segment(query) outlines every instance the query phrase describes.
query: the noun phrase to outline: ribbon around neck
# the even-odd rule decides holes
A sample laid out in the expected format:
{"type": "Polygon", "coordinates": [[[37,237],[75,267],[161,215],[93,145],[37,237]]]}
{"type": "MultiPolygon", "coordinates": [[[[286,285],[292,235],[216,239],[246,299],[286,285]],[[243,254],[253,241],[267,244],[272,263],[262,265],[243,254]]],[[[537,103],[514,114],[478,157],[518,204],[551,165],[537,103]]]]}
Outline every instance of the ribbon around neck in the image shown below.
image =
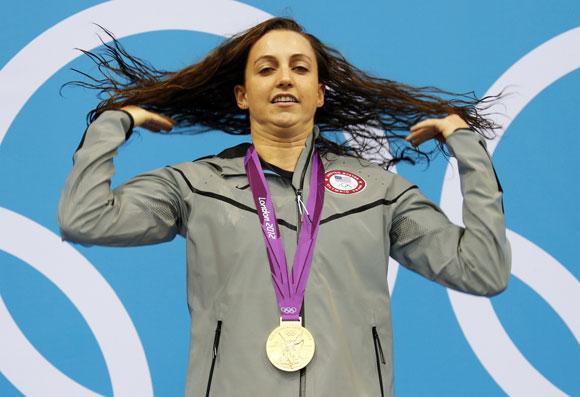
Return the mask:
{"type": "Polygon", "coordinates": [[[301,219],[297,247],[294,257],[291,273],[289,275],[286,257],[271,195],[255,147],[251,144],[246,153],[244,164],[260,222],[263,235],[273,283],[282,320],[289,321],[299,320],[307,282],[311,267],[320,221],[324,200],[324,167],[318,152],[314,150],[310,182],[309,194],[304,214],[301,219]]]}

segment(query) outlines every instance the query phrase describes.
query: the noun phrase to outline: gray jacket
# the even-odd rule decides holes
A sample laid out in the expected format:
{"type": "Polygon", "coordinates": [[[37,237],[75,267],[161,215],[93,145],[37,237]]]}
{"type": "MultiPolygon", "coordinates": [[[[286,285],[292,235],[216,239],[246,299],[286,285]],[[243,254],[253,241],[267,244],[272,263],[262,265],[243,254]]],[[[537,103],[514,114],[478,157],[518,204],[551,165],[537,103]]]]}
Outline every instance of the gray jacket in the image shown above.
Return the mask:
{"type": "MultiPolygon", "coordinates": [[[[322,219],[304,302],[303,323],[315,337],[316,353],[306,369],[295,373],[285,373],[275,368],[267,359],[265,345],[268,335],[279,323],[279,314],[260,227],[243,164],[247,144],[238,145],[215,156],[162,168],[140,175],[111,191],[110,179],[114,172],[113,157],[133,125],[131,118],[123,111],[107,111],[90,125],[74,158],[74,164],[61,197],[58,216],[63,239],[84,244],[123,246],[151,244],[171,240],[179,233],[186,239],[188,304],[192,320],[186,396],[269,396],[286,397],[309,396],[393,396],[393,358],[390,300],[387,284],[387,265],[389,255],[410,269],[447,287],[477,295],[490,296],[505,290],[510,272],[510,247],[506,239],[501,190],[482,138],[468,129],[460,129],[447,139],[447,145],[458,161],[463,197],[464,228],[452,224],[443,213],[414,186],[401,177],[365,161],[331,154],[323,156],[325,171],[339,170],[353,173],[364,181],[365,188],[349,195],[326,190],[322,219]]],[[[267,175],[290,267],[296,246],[298,212],[295,193],[300,189],[307,198],[310,166],[314,140],[318,133],[316,127],[300,156],[292,181],[273,174],[267,175]]]]}

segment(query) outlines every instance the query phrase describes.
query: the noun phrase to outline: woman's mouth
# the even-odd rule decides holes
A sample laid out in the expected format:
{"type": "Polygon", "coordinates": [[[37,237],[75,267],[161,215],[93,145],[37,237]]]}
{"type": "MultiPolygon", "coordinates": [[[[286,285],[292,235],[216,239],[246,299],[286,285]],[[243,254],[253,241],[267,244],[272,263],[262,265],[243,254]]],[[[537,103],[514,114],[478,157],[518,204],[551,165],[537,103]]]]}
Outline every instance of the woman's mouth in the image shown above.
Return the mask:
{"type": "Polygon", "coordinates": [[[278,94],[272,99],[271,103],[275,104],[279,106],[289,106],[291,105],[299,102],[296,97],[290,94],[278,94]]]}

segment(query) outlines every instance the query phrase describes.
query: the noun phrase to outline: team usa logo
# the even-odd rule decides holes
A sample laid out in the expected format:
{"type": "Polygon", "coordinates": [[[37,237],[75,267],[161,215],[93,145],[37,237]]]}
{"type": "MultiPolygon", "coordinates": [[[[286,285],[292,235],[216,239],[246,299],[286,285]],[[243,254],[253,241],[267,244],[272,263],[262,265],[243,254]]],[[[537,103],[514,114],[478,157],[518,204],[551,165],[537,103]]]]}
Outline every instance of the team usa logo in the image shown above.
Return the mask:
{"type": "Polygon", "coordinates": [[[361,191],[366,187],[366,182],[360,177],[350,172],[341,170],[332,170],[325,173],[325,188],[332,192],[340,194],[353,194],[361,191]]]}

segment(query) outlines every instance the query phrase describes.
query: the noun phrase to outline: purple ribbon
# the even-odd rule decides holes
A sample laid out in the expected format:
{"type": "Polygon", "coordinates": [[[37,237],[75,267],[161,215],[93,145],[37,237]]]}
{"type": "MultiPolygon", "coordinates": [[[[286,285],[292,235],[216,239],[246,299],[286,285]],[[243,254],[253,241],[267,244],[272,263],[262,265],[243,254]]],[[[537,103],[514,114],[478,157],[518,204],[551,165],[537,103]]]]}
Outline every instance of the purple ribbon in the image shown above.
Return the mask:
{"type": "Polygon", "coordinates": [[[297,247],[293,262],[291,274],[288,273],[287,261],[271,195],[255,148],[252,144],[247,150],[244,164],[260,221],[263,234],[275,292],[282,320],[299,320],[305,290],[311,267],[314,249],[318,232],[324,200],[324,168],[318,152],[314,151],[311,172],[309,195],[306,207],[306,212],[302,218],[297,247]]]}

